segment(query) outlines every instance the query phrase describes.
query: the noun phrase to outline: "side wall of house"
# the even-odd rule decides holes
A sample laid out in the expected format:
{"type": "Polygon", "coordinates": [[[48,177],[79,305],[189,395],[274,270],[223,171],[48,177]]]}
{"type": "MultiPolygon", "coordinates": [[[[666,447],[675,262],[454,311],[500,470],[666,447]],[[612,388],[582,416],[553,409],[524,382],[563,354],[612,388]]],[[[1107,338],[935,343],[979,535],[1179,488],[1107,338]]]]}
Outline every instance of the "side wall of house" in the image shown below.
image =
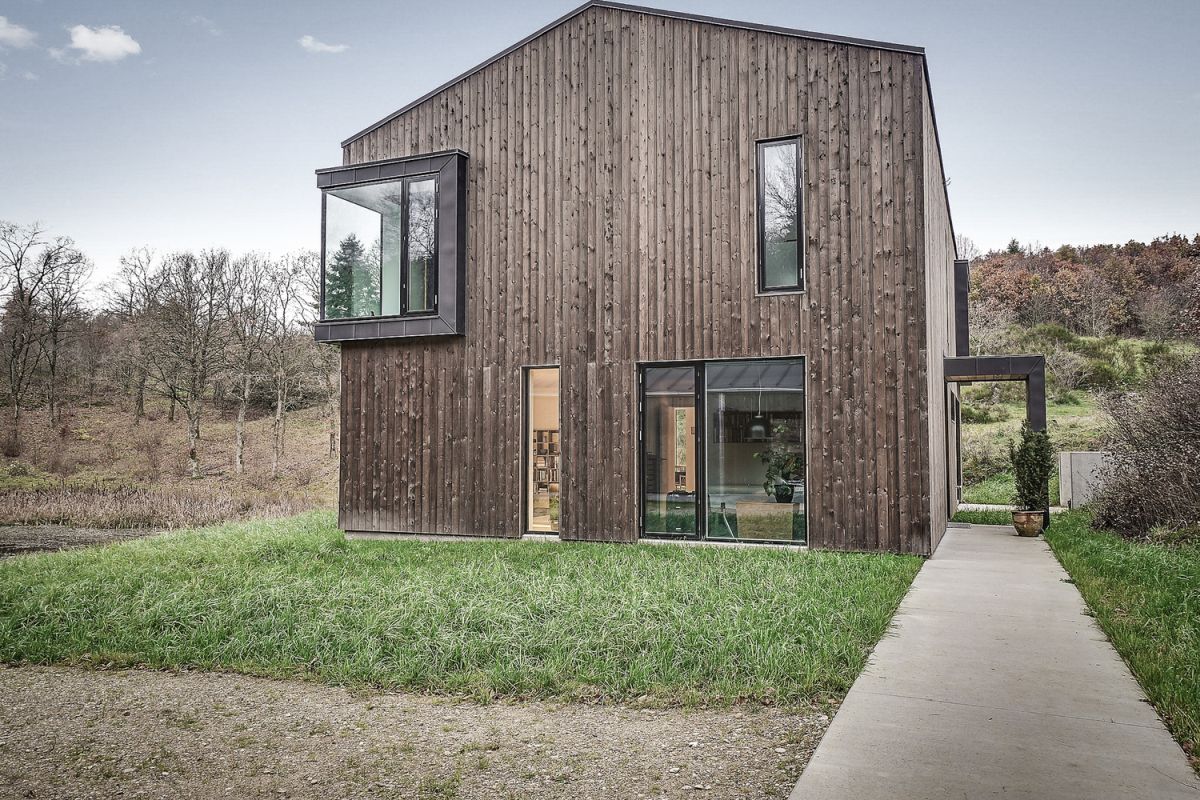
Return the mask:
{"type": "Polygon", "coordinates": [[[922,92],[925,243],[926,299],[928,408],[928,432],[930,491],[930,531],[931,549],[935,549],[946,529],[949,517],[957,507],[956,491],[951,497],[952,487],[951,470],[956,470],[958,457],[955,424],[950,421],[949,400],[951,391],[957,394],[957,388],[947,389],[944,379],[943,357],[955,355],[953,263],[956,256],[954,240],[944,186],[944,175],[935,131],[930,93],[926,83],[922,92]]]}
{"type": "Polygon", "coordinates": [[[469,155],[467,335],[456,339],[357,343],[344,346],[341,526],[348,529],[518,536],[522,533],[522,366],[561,364],[563,471],[560,533],[565,539],[635,540],[639,522],[636,364],[664,360],[805,355],[808,364],[810,544],[824,548],[929,552],[929,367],[924,353],[923,82],[922,56],[593,7],[346,146],[346,164],[461,147],[469,155]],[[800,295],[757,296],[755,257],[755,141],[795,133],[803,134],[807,293],[800,295]]]}

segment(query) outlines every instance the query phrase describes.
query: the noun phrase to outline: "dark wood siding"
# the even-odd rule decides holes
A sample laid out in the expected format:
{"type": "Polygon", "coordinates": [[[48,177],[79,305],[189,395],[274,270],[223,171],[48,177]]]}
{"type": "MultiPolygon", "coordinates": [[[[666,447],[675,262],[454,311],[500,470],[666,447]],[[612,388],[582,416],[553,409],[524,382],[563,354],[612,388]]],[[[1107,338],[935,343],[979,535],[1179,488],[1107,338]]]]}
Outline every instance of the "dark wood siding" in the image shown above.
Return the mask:
{"type": "Polygon", "coordinates": [[[345,346],[341,523],[346,529],[514,536],[521,534],[522,365],[561,363],[563,471],[561,529],[563,538],[628,541],[637,537],[636,363],[640,361],[797,355],[808,358],[810,543],[818,548],[930,551],[929,384],[924,272],[924,88],[922,56],[593,7],[346,146],[346,164],[460,147],[469,155],[467,335],[456,341],[358,343],[345,346]],[[804,136],[806,294],[756,296],[755,140],[796,133],[804,136]]]}
{"type": "Polygon", "coordinates": [[[957,385],[947,388],[944,381],[943,358],[957,354],[953,308],[955,243],[945,191],[943,169],[936,139],[930,93],[922,91],[924,195],[922,199],[925,224],[926,303],[927,341],[926,355],[929,402],[927,421],[929,433],[928,444],[930,452],[930,551],[935,550],[945,530],[952,510],[957,508],[957,494],[950,496],[956,483],[950,480],[950,472],[956,468],[958,455],[956,430],[950,422],[949,397],[958,393],[957,385]]]}

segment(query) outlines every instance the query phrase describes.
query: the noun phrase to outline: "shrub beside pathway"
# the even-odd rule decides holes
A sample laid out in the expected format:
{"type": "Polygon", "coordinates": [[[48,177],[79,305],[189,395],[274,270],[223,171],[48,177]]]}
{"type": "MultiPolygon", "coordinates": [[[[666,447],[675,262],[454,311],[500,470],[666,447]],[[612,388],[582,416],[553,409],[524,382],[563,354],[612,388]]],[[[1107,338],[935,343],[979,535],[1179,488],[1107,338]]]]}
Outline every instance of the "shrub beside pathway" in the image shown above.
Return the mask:
{"type": "Polygon", "coordinates": [[[532,798],[785,798],[829,722],[823,710],[784,711],[759,705],[718,709],[647,709],[583,703],[499,702],[486,705],[404,693],[355,693],[321,684],[252,678],[240,675],[22,666],[0,670],[0,797],[183,798],[198,800],[237,798],[377,798],[421,800],[532,798]]]}
{"type": "Polygon", "coordinates": [[[867,667],[852,688],[792,794],[792,800],[848,800],[1009,797],[1096,800],[1141,797],[1162,800],[1200,800],[1200,782],[1125,665],[1087,613],[1083,600],[1043,540],[1019,539],[1006,527],[978,525],[949,529],[935,556],[924,565],[867,667]]]}

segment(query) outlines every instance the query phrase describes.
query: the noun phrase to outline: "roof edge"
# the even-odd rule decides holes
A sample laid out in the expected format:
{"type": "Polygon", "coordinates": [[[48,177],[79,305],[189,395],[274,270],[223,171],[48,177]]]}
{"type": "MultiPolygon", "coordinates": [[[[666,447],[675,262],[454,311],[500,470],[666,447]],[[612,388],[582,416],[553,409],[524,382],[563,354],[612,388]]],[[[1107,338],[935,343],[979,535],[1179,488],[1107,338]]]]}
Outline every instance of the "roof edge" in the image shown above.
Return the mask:
{"type": "Polygon", "coordinates": [[[937,121],[930,76],[928,58],[923,58],[924,86],[924,91],[929,103],[930,118],[932,123],[934,140],[940,169],[942,174],[942,187],[948,222],[952,239],[952,245],[955,260],[959,259],[957,235],[955,230],[948,189],[948,183],[937,121]]]}
{"type": "Polygon", "coordinates": [[[606,0],[590,0],[551,22],[496,54],[344,140],[339,144],[343,148],[385,125],[420,104],[480,71],[546,33],[572,19],[592,7],[611,9],[753,31],[773,33],[805,39],[920,55],[924,56],[925,51],[923,47],[852,37],[841,36],[779,26],[728,19],[640,6],[606,0]]]}

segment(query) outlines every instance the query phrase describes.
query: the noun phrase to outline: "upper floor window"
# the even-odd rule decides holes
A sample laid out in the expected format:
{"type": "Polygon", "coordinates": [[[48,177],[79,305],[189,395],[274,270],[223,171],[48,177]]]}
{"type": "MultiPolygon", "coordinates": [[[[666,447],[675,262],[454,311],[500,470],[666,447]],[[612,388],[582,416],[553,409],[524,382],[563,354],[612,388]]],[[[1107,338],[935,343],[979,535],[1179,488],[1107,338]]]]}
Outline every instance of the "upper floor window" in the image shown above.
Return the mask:
{"type": "Polygon", "coordinates": [[[466,157],[458,151],[318,170],[318,185],[322,190],[322,314],[315,334],[322,341],[458,334],[464,333],[466,157]]]}
{"type": "Polygon", "coordinates": [[[803,291],[804,287],[804,268],[802,207],[802,148],[799,136],[760,142],[757,147],[758,286],[761,292],[803,291]]]}
{"type": "Polygon", "coordinates": [[[431,313],[436,309],[436,177],[425,175],[382,183],[329,190],[326,194],[325,231],[325,291],[324,319],[337,319],[431,313]]]}

